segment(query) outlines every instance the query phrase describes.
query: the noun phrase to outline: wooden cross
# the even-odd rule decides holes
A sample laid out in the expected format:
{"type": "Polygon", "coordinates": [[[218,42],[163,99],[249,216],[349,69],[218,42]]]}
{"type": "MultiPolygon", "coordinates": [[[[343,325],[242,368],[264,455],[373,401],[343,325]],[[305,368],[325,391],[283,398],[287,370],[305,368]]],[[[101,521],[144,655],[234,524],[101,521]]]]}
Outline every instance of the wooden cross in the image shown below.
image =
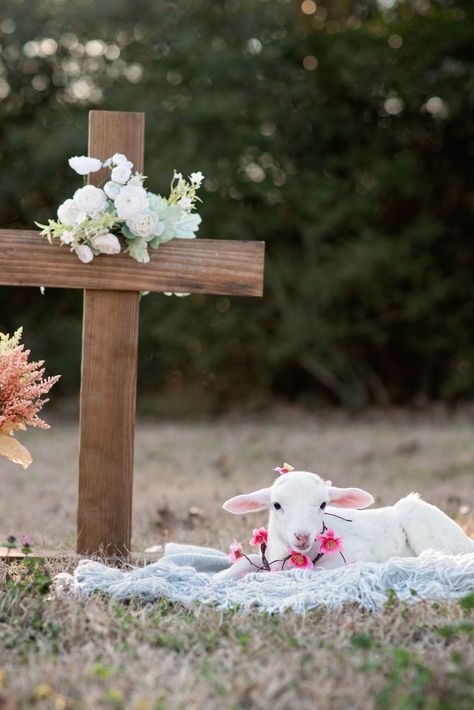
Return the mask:
{"type": "MultiPolygon", "coordinates": [[[[35,286],[84,289],[82,366],[80,406],[79,490],[77,524],[77,551],[82,554],[127,555],[131,548],[131,523],[139,302],[139,291],[165,291],[247,296],[261,296],[263,287],[264,243],[255,241],[195,240],[175,239],[151,251],[151,263],[137,263],[127,255],[101,256],[88,264],[83,264],[66,248],[49,244],[36,231],[0,230],[0,285],[35,286]]],[[[104,160],[116,152],[124,153],[134,164],[136,170],[143,173],[144,135],[144,113],[91,111],[89,115],[89,155],[104,160]]],[[[90,183],[98,185],[104,180],[104,170],[90,175],[90,183]]]]}

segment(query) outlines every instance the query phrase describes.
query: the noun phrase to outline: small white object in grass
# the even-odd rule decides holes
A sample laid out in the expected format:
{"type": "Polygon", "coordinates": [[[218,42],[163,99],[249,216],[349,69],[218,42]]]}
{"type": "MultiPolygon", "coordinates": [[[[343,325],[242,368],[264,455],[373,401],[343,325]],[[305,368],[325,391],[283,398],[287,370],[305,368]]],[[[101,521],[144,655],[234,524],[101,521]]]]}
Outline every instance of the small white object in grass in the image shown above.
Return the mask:
{"type": "Polygon", "coordinates": [[[45,296],[45,288],[44,286],[40,286],[39,288],[41,295],[45,296]]]}
{"type": "Polygon", "coordinates": [[[144,552],[147,553],[158,553],[162,551],[163,550],[163,546],[158,544],[159,545],[155,545],[145,548],[144,552]]]}

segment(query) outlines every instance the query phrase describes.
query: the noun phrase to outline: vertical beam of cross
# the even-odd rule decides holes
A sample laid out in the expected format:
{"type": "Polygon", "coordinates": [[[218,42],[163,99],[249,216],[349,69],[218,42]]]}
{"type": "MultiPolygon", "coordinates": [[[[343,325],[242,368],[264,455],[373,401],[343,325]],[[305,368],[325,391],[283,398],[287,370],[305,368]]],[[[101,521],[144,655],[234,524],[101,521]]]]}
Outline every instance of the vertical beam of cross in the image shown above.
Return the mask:
{"type": "MultiPolygon", "coordinates": [[[[131,522],[136,388],[139,300],[139,292],[111,290],[84,290],[80,432],[79,482],[77,551],[82,554],[100,552],[106,555],[126,555],[131,549],[131,522]]],[[[144,138],[144,113],[92,111],[89,118],[89,155],[104,160],[117,152],[124,153],[134,164],[136,170],[143,172],[144,138]]],[[[104,170],[90,175],[90,183],[98,185],[105,179],[104,170]]]]}

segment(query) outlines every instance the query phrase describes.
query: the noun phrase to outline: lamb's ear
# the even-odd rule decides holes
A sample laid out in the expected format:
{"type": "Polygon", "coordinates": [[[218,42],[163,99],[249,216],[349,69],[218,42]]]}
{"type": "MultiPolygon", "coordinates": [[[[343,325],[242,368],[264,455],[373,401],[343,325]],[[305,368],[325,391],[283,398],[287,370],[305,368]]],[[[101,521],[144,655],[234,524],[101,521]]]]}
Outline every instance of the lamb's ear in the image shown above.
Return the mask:
{"type": "Polygon", "coordinates": [[[328,486],[329,498],[329,504],[334,506],[358,509],[361,509],[369,506],[374,502],[374,498],[370,493],[358,488],[340,488],[333,486],[328,486]]]}
{"type": "Polygon", "coordinates": [[[223,504],[223,508],[227,511],[236,514],[244,514],[252,512],[257,512],[269,508],[270,504],[270,488],[265,488],[248,494],[244,494],[236,496],[228,500],[223,504]]]}

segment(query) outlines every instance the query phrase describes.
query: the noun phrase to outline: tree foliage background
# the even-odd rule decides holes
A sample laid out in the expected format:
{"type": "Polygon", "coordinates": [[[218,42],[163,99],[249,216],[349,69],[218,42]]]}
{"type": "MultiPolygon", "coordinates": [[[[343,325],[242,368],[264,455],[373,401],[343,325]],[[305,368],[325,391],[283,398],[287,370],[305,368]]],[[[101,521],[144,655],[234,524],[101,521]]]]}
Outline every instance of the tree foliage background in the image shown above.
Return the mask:
{"type": "MultiPolygon", "coordinates": [[[[194,296],[183,300],[150,294],[141,303],[139,387],[143,406],[193,401],[195,409],[226,408],[244,400],[265,404],[277,397],[356,406],[471,397],[474,393],[474,263],[473,202],[474,8],[469,0],[317,0],[226,1],[78,0],[70,4],[61,0],[2,0],[0,23],[0,225],[29,227],[54,215],[57,205],[78,186],[77,177],[67,166],[68,156],[86,153],[88,109],[139,110],[147,113],[145,172],[151,189],[166,191],[172,170],[205,172],[202,237],[265,240],[267,244],[265,297],[261,300],[194,296]]],[[[0,330],[13,330],[21,323],[34,356],[47,358],[49,373],[62,372],[62,394],[76,393],[80,376],[81,293],[74,291],[0,288],[0,330]]]]}

